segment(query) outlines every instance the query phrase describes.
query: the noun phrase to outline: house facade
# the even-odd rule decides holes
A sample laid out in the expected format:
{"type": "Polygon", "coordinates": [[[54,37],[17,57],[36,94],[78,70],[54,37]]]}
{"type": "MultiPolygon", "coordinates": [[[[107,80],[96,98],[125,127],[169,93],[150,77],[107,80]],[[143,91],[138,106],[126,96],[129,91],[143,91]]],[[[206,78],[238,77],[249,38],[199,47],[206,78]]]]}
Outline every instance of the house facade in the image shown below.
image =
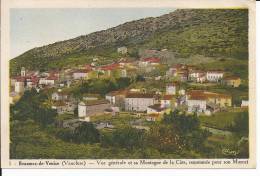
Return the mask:
{"type": "Polygon", "coordinates": [[[154,94],[138,93],[130,93],[126,95],[125,100],[125,109],[126,111],[130,111],[145,112],[147,109],[147,107],[152,105],[155,104],[156,100],[155,96],[154,94]]]}
{"type": "Polygon", "coordinates": [[[241,81],[240,77],[234,76],[228,76],[230,77],[226,77],[223,79],[223,83],[228,86],[237,87],[239,87],[241,83],[241,81]]]}
{"type": "Polygon", "coordinates": [[[106,100],[100,99],[102,100],[85,101],[81,101],[78,105],[78,117],[82,118],[83,117],[90,117],[96,115],[104,114],[104,111],[107,109],[111,108],[111,106],[107,100],[106,100]]]}
{"type": "Polygon", "coordinates": [[[166,94],[169,95],[175,95],[176,93],[176,85],[174,84],[167,84],[166,87],[166,94]]]}
{"type": "Polygon", "coordinates": [[[161,98],[160,102],[161,106],[167,108],[172,108],[177,107],[177,102],[176,98],[172,95],[165,95],[161,98]]]}
{"type": "Polygon", "coordinates": [[[15,91],[16,93],[20,93],[24,92],[25,88],[25,85],[23,80],[17,80],[15,83],[15,91]]]}
{"type": "Polygon", "coordinates": [[[207,71],[206,75],[207,81],[212,82],[220,82],[218,81],[222,80],[223,76],[224,76],[224,72],[222,71],[207,71]]]}
{"type": "Polygon", "coordinates": [[[47,77],[43,77],[39,79],[39,84],[42,85],[55,85],[55,83],[58,79],[58,78],[54,76],[51,76],[47,77]]]}
{"type": "Polygon", "coordinates": [[[197,97],[191,97],[187,100],[188,112],[199,112],[203,113],[206,112],[206,99],[197,97]]]}
{"type": "Polygon", "coordinates": [[[88,72],[90,71],[86,70],[77,70],[73,72],[73,79],[77,80],[80,79],[88,79],[88,72]]]}
{"type": "Polygon", "coordinates": [[[188,107],[188,112],[198,112],[207,113],[207,111],[211,111],[214,112],[220,108],[224,108],[232,106],[232,99],[230,95],[216,93],[198,90],[189,91],[186,97],[186,103],[188,107]]]}
{"type": "Polygon", "coordinates": [[[56,101],[67,100],[68,96],[66,93],[62,92],[54,92],[52,95],[52,100],[56,101]]]}
{"type": "Polygon", "coordinates": [[[198,70],[193,70],[189,72],[189,78],[187,78],[191,81],[194,81],[200,83],[202,83],[206,81],[206,73],[202,71],[198,70]]]}

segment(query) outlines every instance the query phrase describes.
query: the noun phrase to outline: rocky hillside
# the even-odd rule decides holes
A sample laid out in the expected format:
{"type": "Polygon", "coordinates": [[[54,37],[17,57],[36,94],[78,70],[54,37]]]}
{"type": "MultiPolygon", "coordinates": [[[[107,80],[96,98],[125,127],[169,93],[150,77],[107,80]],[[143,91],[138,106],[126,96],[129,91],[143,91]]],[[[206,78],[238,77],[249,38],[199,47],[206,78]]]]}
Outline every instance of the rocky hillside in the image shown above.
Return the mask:
{"type": "Polygon", "coordinates": [[[106,30],[96,32],[69,40],[57,42],[49,45],[32,49],[15,58],[10,61],[11,67],[11,74],[15,74],[19,70],[21,66],[31,69],[40,69],[59,68],[64,66],[64,63],[69,64],[68,60],[81,63],[88,62],[91,56],[116,57],[116,48],[123,45],[128,47],[133,54],[138,48],[153,48],[160,49],[165,48],[176,53],[181,57],[188,57],[194,54],[199,54],[207,56],[219,56],[241,58],[247,58],[248,52],[248,12],[246,9],[232,10],[227,9],[216,10],[180,9],[173,12],[156,18],[152,17],[129,22],[120,25],[106,30]]]}

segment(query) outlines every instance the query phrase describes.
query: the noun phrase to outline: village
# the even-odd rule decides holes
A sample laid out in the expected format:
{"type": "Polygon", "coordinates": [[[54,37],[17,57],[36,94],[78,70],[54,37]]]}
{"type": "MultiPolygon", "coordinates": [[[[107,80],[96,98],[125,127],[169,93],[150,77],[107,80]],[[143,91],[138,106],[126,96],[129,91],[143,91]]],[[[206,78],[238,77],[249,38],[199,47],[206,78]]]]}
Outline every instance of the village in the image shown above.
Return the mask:
{"type": "MultiPolygon", "coordinates": [[[[66,128],[75,128],[82,122],[91,122],[95,123],[97,129],[112,129],[120,126],[119,122],[113,119],[118,118],[133,117],[127,123],[136,128],[145,129],[150,129],[147,124],[161,120],[164,114],[168,114],[172,111],[177,110],[190,114],[194,114],[211,117],[214,113],[234,111],[234,109],[243,109],[248,107],[248,99],[242,99],[239,105],[233,104],[232,95],[227,92],[223,93],[212,91],[210,87],[222,86],[227,89],[236,89],[240,87],[243,81],[239,76],[220,70],[203,70],[194,65],[184,64],[171,64],[164,63],[160,57],[150,57],[131,59],[133,58],[123,57],[116,62],[104,65],[97,64],[98,58],[93,58],[92,63],[70,68],[59,70],[52,70],[40,72],[39,70],[27,70],[26,67],[21,67],[20,75],[11,77],[10,88],[10,104],[16,103],[26,90],[35,89],[38,93],[42,91],[47,91],[50,97],[47,103],[51,108],[56,110],[60,120],[59,126],[66,128]],[[113,80],[118,78],[128,78],[131,83],[125,87],[100,94],[93,92],[87,92],[76,97],[70,91],[83,83],[88,83],[88,80],[113,80]]],[[[124,56],[128,51],[127,47],[119,47],[116,51],[124,56]]]]}

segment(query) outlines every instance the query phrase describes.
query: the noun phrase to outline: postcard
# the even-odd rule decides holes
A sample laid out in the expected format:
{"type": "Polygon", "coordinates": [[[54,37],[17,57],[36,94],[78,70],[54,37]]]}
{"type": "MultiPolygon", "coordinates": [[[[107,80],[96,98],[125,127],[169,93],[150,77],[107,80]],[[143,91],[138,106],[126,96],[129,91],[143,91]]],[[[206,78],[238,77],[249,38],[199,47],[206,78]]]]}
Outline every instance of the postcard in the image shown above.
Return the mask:
{"type": "Polygon", "coordinates": [[[2,3],[1,16],[1,158],[3,168],[252,168],[256,168],[255,100],[255,0],[221,0],[217,1],[205,0],[195,1],[167,0],[163,1],[151,0],[136,1],[118,0],[75,1],[55,0],[38,1],[34,0],[7,0],[2,3]]]}

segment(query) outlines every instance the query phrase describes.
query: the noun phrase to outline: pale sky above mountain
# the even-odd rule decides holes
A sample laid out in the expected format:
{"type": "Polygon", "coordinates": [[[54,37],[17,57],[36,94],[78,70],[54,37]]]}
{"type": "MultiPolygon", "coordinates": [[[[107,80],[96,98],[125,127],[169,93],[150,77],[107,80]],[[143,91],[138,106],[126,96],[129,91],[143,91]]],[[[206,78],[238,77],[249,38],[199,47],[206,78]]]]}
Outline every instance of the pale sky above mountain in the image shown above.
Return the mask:
{"type": "Polygon", "coordinates": [[[11,58],[15,57],[30,49],[59,41],[73,38],[81,35],[85,35],[93,32],[110,28],[116,26],[125,22],[139,19],[147,17],[156,17],[174,11],[172,8],[126,8],[122,9],[116,8],[98,8],[94,9],[12,9],[10,15],[10,26],[11,54],[11,58]]]}

